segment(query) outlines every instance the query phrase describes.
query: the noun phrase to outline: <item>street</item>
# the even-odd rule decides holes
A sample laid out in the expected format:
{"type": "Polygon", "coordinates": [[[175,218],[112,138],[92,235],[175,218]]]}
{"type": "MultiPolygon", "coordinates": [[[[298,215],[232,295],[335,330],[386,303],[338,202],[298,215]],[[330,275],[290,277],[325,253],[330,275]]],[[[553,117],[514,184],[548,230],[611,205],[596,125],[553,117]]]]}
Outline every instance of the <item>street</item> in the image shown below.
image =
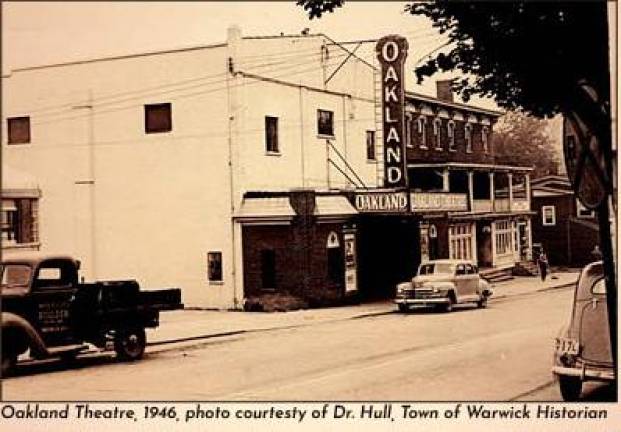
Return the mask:
{"type": "Polygon", "coordinates": [[[570,313],[572,290],[565,288],[491,300],[487,309],[464,306],[449,314],[418,310],[407,314],[394,312],[394,307],[387,304],[384,312],[354,319],[344,319],[305,326],[263,331],[195,341],[186,345],[148,353],[142,361],[131,363],[117,363],[111,356],[103,355],[80,359],[70,366],[55,362],[22,366],[15,377],[3,381],[3,400],[255,400],[403,400],[426,401],[463,400],[507,401],[520,400],[562,400],[551,374],[553,338],[570,313]]]}

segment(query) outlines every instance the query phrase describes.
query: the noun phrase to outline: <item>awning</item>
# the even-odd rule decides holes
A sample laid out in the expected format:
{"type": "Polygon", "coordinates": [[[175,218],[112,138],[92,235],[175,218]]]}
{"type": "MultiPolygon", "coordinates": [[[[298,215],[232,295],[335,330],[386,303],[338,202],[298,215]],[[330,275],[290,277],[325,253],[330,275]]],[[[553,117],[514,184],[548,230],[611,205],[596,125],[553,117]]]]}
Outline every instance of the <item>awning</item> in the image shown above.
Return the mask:
{"type": "Polygon", "coordinates": [[[38,183],[34,176],[18,170],[6,165],[2,165],[2,198],[37,198],[41,196],[41,194],[38,183]]]}
{"type": "Polygon", "coordinates": [[[345,219],[357,215],[358,211],[352,206],[347,198],[343,196],[316,196],[316,204],[314,214],[317,217],[321,219],[345,219]]]}
{"type": "Polygon", "coordinates": [[[246,223],[269,224],[288,224],[295,215],[295,212],[291,206],[288,197],[270,197],[266,198],[244,198],[239,211],[233,216],[237,221],[246,223]]]}

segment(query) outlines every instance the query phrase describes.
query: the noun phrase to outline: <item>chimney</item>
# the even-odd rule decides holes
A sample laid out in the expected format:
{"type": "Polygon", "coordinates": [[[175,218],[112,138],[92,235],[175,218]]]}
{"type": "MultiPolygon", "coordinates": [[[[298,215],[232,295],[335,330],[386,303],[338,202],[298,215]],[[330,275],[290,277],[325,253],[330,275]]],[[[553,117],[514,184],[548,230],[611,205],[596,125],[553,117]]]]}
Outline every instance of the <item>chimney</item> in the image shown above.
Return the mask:
{"type": "Polygon", "coordinates": [[[436,81],[437,95],[437,99],[448,102],[453,102],[453,93],[451,88],[452,80],[448,79],[449,80],[440,80],[436,81]]]}

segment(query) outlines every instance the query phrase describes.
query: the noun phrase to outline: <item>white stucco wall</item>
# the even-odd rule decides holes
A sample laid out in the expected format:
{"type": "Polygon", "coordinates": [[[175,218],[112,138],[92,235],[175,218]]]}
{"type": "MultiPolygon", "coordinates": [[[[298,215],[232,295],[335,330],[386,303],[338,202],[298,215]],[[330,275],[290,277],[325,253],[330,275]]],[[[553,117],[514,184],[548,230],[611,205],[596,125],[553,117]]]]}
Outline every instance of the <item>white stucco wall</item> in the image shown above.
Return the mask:
{"type": "MultiPolygon", "coordinates": [[[[42,252],[71,253],[83,261],[83,274],[87,280],[136,278],[144,288],[182,287],[185,305],[224,308],[234,307],[243,297],[240,241],[232,236],[241,232],[231,221],[245,191],[268,191],[307,187],[320,189],[347,187],[349,182],[334,167],[327,167],[325,138],[317,135],[317,108],[334,111],[334,137],[331,141],[369,188],[376,185],[376,165],[366,160],[366,131],[374,128],[371,69],[352,58],[327,86],[324,81],[327,65],[320,60],[323,37],[243,39],[234,44],[14,71],[9,78],[3,78],[2,163],[33,175],[41,187],[39,232],[42,252]],[[144,134],[144,104],[171,102],[172,106],[172,132],[144,134]],[[6,145],[6,117],[29,115],[31,119],[31,144],[6,145]],[[228,74],[228,56],[255,65],[279,61],[280,70],[269,65],[249,71],[294,84],[288,85],[228,74]],[[280,156],[265,154],[265,115],[278,116],[280,156]],[[209,283],[207,279],[207,251],[223,252],[223,283],[209,283]],[[320,91],[324,88],[353,95],[341,95],[320,91]]],[[[354,178],[331,148],[331,158],[354,178]]]]}

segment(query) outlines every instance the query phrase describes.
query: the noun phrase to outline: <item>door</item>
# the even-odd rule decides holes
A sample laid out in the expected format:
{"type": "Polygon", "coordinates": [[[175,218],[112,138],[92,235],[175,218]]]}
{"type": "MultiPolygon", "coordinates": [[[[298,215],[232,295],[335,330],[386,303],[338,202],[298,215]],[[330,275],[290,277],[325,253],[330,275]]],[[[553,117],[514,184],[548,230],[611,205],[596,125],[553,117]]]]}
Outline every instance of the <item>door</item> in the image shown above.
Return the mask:
{"type": "Polygon", "coordinates": [[[33,277],[31,296],[32,315],[36,327],[47,346],[55,346],[75,343],[74,333],[72,329],[72,321],[71,306],[76,294],[77,271],[72,263],[65,260],[47,260],[40,264],[33,277]]]}
{"type": "Polygon", "coordinates": [[[586,362],[597,363],[611,364],[612,358],[608,326],[608,317],[606,299],[605,277],[602,277],[594,281],[592,279],[585,281],[580,280],[579,295],[576,300],[576,316],[579,317],[578,339],[581,347],[581,356],[586,362]]]}

